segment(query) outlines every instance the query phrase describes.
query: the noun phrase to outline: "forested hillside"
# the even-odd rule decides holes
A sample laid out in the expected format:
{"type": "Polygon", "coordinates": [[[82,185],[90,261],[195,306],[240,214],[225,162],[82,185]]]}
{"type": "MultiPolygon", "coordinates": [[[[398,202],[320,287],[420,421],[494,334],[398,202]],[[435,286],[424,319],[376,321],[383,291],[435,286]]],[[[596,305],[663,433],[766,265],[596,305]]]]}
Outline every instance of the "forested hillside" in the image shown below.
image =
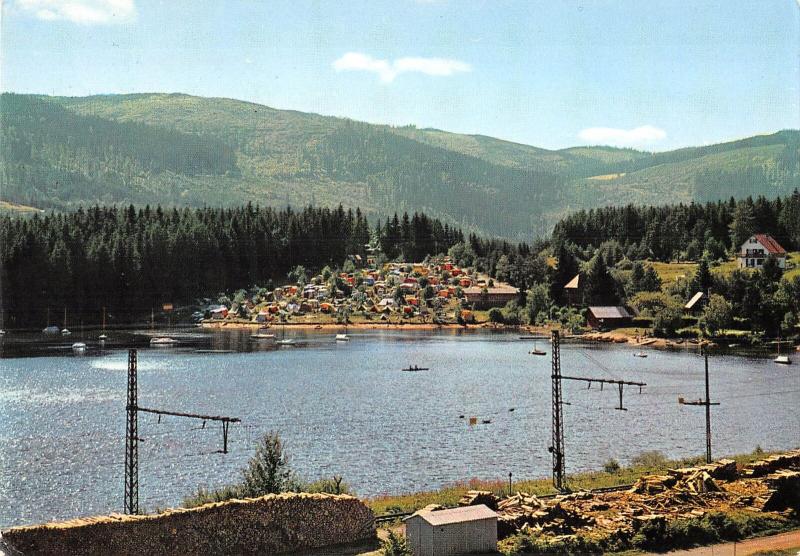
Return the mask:
{"type": "Polygon", "coordinates": [[[273,108],[241,101],[174,94],[109,95],[77,98],[3,94],[1,100],[0,200],[40,208],[70,209],[95,203],[111,204],[146,203],[170,206],[235,206],[251,201],[267,206],[360,206],[367,216],[384,218],[398,211],[421,211],[471,232],[516,239],[547,235],[557,219],[577,209],[626,203],[659,204],[665,201],[705,201],[760,195],[787,195],[800,184],[800,132],[788,131],[728,143],[655,154],[607,147],[581,147],[552,151],[478,135],[464,135],[410,126],[396,128],[273,108]]]}
{"type": "MultiPolygon", "coordinates": [[[[285,283],[288,271],[300,265],[317,270],[328,264],[337,268],[350,254],[363,254],[372,234],[360,210],[313,208],[276,210],[249,205],[230,209],[176,209],[120,207],[92,207],[68,213],[56,213],[25,219],[0,216],[0,280],[5,316],[15,326],[38,325],[45,321],[48,308],[67,307],[75,321],[98,322],[101,308],[105,306],[118,324],[138,318],[164,303],[191,304],[198,298],[241,288],[266,287],[274,280],[279,284],[285,283]]],[[[379,241],[385,249],[413,260],[422,260],[426,255],[446,252],[452,245],[465,239],[461,231],[421,214],[388,220],[379,241]]]]}
{"type": "Polygon", "coordinates": [[[734,252],[753,233],[767,233],[774,237],[786,250],[800,250],[800,191],[796,190],[790,196],[771,199],[763,197],[713,202],[656,206],[621,206],[578,211],[558,222],[554,228],[553,240],[556,244],[569,243],[584,249],[596,249],[612,241],[630,260],[645,259],[664,261],[677,260],[720,259],[727,252],[734,252]]]}

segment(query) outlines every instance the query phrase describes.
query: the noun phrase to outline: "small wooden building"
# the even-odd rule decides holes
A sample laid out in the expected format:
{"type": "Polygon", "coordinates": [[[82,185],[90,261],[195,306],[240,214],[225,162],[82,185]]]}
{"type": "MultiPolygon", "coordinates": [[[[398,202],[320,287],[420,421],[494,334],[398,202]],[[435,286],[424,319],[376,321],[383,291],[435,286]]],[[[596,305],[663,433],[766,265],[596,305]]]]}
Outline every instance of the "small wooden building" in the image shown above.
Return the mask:
{"type": "Polygon", "coordinates": [[[510,301],[517,299],[519,295],[519,289],[510,285],[501,283],[489,288],[484,288],[477,286],[468,287],[463,289],[463,293],[468,303],[473,304],[479,309],[487,309],[493,307],[503,307],[510,301]]]}
{"type": "Polygon", "coordinates": [[[476,505],[443,510],[421,510],[408,517],[405,521],[406,538],[415,556],[450,556],[473,553],[489,553],[497,551],[497,514],[485,505],[476,505]]]}
{"type": "Polygon", "coordinates": [[[633,317],[624,306],[595,306],[588,308],[586,317],[588,325],[594,328],[611,328],[625,326],[631,324],[633,317]]]}

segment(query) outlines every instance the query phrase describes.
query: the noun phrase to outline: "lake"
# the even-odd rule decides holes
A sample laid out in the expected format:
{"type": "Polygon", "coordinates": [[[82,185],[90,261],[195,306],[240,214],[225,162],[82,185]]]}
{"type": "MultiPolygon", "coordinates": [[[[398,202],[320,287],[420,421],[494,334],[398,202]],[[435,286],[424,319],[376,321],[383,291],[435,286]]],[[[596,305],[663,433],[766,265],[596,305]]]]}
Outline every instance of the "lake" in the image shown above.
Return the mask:
{"type": "MultiPolygon", "coordinates": [[[[140,507],[145,510],[176,505],[199,485],[214,487],[238,479],[260,434],[275,429],[284,438],[294,470],[307,479],[340,474],[360,496],[431,489],[465,478],[503,479],[512,471],[516,480],[550,475],[551,394],[549,342],[538,342],[548,357],[527,355],[533,344],[511,333],[447,331],[354,331],[349,342],[334,342],[331,332],[293,332],[297,346],[277,349],[252,344],[248,332],[195,332],[185,336],[188,347],[139,350],[139,406],[242,418],[242,423],[230,425],[229,454],[218,453],[222,446],[221,425],[185,419],[140,413],[140,507]],[[399,372],[410,364],[432,369],[426,372],[399,372]],[[236,351],[232,353],[197,353],[196,348],[236,351]],[[469,427],[469,416],[492,422],[469,427]]],[[[100,352],[91,344],[87,356],[74,356],[60,338],[47,346],[35,335],[27,339],[25,354],[7,348],[0,362],[0,527],[122,511],[127,351],[121,347],[100,352]]],[[[704,408],[678,405],[679,395],[691,401],[704,396],[703,361],[696,351],[649,351],[647,359],[634,357],[630,346],[562,343],[562,373],[647,382],[641,395],[635,387],[625,391],[625,411],[617,411],[618,389],[564,381],[566,466],[568,473],[598,468],[612,456],[624,464],[644,450],[659,450],[671,458],[705,454],[704,408]]],[[[765,450],[789,449],[800,444],[800,383],[797,366],[781,367],[768,359],[716,354],[710,361],[712,401],[722,402],[712,410],[714,456],[751,451],[759,444],[765,450]]]]}

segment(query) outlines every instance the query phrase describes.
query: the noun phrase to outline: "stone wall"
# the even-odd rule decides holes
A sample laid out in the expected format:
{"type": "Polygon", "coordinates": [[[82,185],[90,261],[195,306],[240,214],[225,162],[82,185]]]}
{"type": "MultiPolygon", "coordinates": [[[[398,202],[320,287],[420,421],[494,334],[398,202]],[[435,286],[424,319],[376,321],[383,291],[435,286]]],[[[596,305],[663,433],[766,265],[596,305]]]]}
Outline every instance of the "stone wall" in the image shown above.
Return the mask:
{"type": "Polygon", "coordinates": [[[140,516],[115,515],[14,528],[3,532],[4,541],[26,555],[45,554],[122,555],[249,554],[271,554],[368,540],[375,538],[374,515],[364,503],[352,496],[323,494],[296,494],[292,493],[214,503],[190,509],[173,509],[161,514],[140,516]]]}

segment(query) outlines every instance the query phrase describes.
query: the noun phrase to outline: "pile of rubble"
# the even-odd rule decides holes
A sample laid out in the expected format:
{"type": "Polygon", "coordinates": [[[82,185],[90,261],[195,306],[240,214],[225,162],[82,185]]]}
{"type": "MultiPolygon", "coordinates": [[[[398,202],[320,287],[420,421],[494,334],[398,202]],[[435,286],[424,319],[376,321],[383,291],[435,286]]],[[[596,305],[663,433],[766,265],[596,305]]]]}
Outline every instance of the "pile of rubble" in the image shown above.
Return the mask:
{"type": "Polygon", "coordinates": [[[469,491],[460,501],[461,505],[484,504],[498,512],[498,537],[503,538],[520,531],[538,532],[554,536],[572,535],[580,531],[610,534],[631,534],[648,521],[703,517],[707,512],[740,509],[753,511],[774,512],[800,508],[800,449],[749,464],[738,470],[735,461],[724,459],[710,464],[669,470],[666,474],[641,477],[630,489],[601,492],[579,492],[549,497],[539,497],[523,492],[501,499],[488,491],[469,491]]]}
{"type": "Polygon", "coordinates": [[[485,505],[495,511],[498,509],[499,498],[490,491],[474,490],[469,490],[459,501],[459,506],[464,506],[485,505]]]}
{"type": "Polygon", "coordinates": [[[673,469],[669,470],[667,475],[655,475],[645,476],[639,479],[630,490],[631,493],[640,494],[659,494],[668,491],[673,492],[688,492],[694,494],[713,492],[720,492],[720,488],[715,480],[731,481],[737,478],[737,466],[734,460],[724,459],[709,464],[693,467],[673,469]]]}
{"type": "Polygon", "coordinates": [[[780,469],[785,469],[793,467],[800,467],[800,449],[785,453],[772,455],[762,460],[753,462],[744,466],[741,475],[744,477],[762,477],[780,469]]]}

